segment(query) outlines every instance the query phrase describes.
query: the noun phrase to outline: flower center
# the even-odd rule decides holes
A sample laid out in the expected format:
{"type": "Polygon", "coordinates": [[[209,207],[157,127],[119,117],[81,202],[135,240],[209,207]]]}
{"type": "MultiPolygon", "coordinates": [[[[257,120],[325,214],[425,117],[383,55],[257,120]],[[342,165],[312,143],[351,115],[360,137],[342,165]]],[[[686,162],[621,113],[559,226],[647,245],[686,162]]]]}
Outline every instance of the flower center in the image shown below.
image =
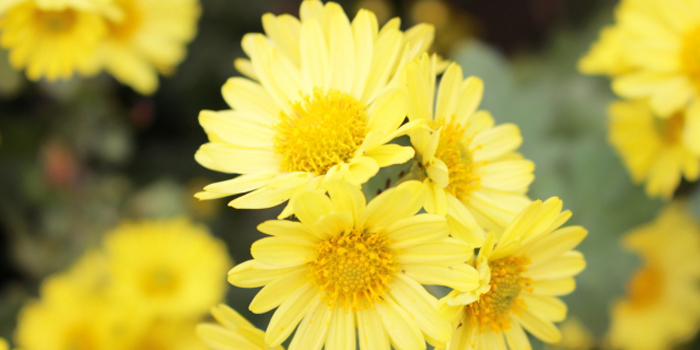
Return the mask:
{"type": "Polygon", "coordinates": [[[38,27],[42,29],[47,34],[55,34],[53,35],[63,34],[71,30],[74,26],[77,20],[77,14],[73,9],[68,9],[57,11],[50,10],[46,11],[45,10],[35,9],[34,14],[34,20],[38,27]]]}
{"type": "Polygon", "coordinates": [[[70,331],[66,333],[65,344],[64,350],[93,350],[98,348],[94,335],[86,324],[80,324],[70,331]]]}
{"type": "Polygon", "coordinates": [[[434,129],[442,128],[439,143],[435,153],[435,157],[441,160],[448,167],[449,182],[445,190],[461,200],[466,200],[474,190],[480,186],[480,180],[479,176],[475,174],[475,169],[482,163],[473,161],[471,152],[465,146],[470,140],[462,141],[466,127],[456,123],[453,115],[452,120],[447,123],[444,121],[436,121],[430,126],[434,129]]]}
{"type": "Polygon", "coordinates": [[[172,295],[177,289],[179,285],[179,279],[171,271],[165,268],[154,268],[144,276],[142,283],[142,287],[145,293],[150,296],[161,296],[172,295]]]}
{"type": "Polygon", "coordinates": [[[700,90],[700,27],[697,27],[686,34],[684,38],[681,54],[681,62],[683,70],[687,76],[695,85],[698,90],[700,90]]]}
{"type": "Polygon", "coordinates": [[[137,31],[142,21],[142,17],[134,1],[132,0],[122,0],[118,2],[123,13],[123,18],[119,22],[108,21],[109,34],[112,39],[119,42],[126,42],[130,40],[137,31]]]}
{"type": "Polygon", "coordinates": [[[505,330],[510,328],[510,312],[519,313],[519,309],[523,309],[527,306],[517,298],[522,290],[531,290],[529,284],[533,282],[527,278],[521,277],[521,273],[526,271],[525,265],[529,264],[529,259],[525,257],[507,257],[498,260],[489,262],[491,273],[490,285],[491,289],[486,293],[480,296],[479,300],[466,306],[465,309],[467,321],[479,326],[481,333],[491,329],[493,332],[505,330]]]}
{"type": "Polygon", "coordinates": [[[675,145],[681,142],[682,135],[685,122],[684,115],[683,113],[679,112],[666,119],[654,118],[655,120],[657,129],[662,139],[666,144],[671,145],[675,145]]]}
{"type": "Polygon", "coordinates": [[[643,308],[652,304],[661,296],[663,280],[661,272],[657,268],[650,266],[644,267],[633,275],[627,287],[628,295],[632,306],[638,308],[643,308]]]}
{"type": "Polygon", "coordinates": [[[276,127],[277,133],[274,140],[275,153],[281,158],[281,170],[291,172],[301,171],[323,176],[330,168],[337,164],[345,163],[352,159],[355,153],[362,143],[367,133],[368,118],[363,104],[349,94],[332,89],[325,92],[320,89],[315,89],[312,96],[305,96],[303,102],[298,102],[293,105],[293,112],[289,115],[282,113],[280,122],[276,127]]]}
{"type": "Polygon", "coordinates": [[[325,292],[324,297],[329,306],[338,305],[354,311],[370,308],[377,299],[382,299],[388,290],[393,275],[398,269],[398,263],[394,253],[388,246],[387,240],[383,233],[352,230],[340,233],[322,242],[317,246],[315,260],[309,264],[311,275],[311,279],[321,292],[325,292]]]}

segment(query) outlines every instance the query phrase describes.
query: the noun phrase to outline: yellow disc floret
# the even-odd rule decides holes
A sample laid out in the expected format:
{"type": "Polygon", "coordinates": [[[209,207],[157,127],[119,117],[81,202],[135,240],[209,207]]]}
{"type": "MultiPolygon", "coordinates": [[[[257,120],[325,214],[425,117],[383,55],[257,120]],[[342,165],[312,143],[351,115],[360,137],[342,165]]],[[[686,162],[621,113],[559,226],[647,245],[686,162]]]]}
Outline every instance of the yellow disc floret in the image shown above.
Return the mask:
{"type": "Polygon", "coordinates": [[[137,32],[142,22],[142,15],[140,10],[136,6],[133,0],[123,0],[116,2],[119,4],[123,14],[122,19],[116,22],[108,22],[109,36],[114,40],[122,42],[128,42],[137,32]]]}
{"type": "Polygon", "coordinates": [[[37,27],[42,29],[46,35],[58,35],[66,33],[73,29],[77,19],[77,13],[71,9],[60,10],[56,11],[52,10],[37,10],[33,14],[33,19],[37,27]]]}
{"type": "Polygon", "coordinates": [[[679,112],[675,114],[669,118],[665,119],[655,118],[656,126],[662,139],[666,144],[671,145],[676,145],[680,143],[682,138],[682,135],[685,123],[685,119],[684,114],[679,112]]]}
{"type": "Polygon", "coordinates": [[[488,262],[491,272],[490,291],[480,296],[477,302],[469,304],[465,308],[467,322],[478,325],[481,332],[491,330],[495,332],[510,329],[510,321],[509,312],[517,313],[526,306],[518,297],[523,290],[528,290],[532,280],[520,276],[525,270],[525,265],[529,264],[529,259],[525,257],[508,257],[488,262]]]}
{"type": "Polygon", "coordinates": [[[276,134],[274,142],[275,152],[280,158],[282,171],[294,172],[298,171],[312,173],[318,175],[326,174],[331,167],[351,160],[363,141],[367,133],[368,118],[363,104],[351,95],[333,89],[326,91],[315,89],[312,96],[305,96],[303,101],[294,104],[291,114],[282,113],[280,122],[276,127],[276,134]]]}
{"type": "Polygon", "coordinates": [[[646,266],[634,274],[628,286],[628,293],[631,305],[637,308],[642,308],[654,304],[662,294],[662,275],[658,268],[651,266],[646,266]]]}
{"type": "Polygon", "coordinates": [[[463,140],[466,127],[455,122],[454,116],[451,121],[446,123],[441,120],[435,121],[432,126],[434,130],[442,127],[438,146],[435,153],[435,157],[442,161],[448,167],[449,182],[445,190],[461,200],[466,200],[472,192],[480,186],[480,179],[474,170],[482,163],[473,161],[471,152],[466,147],[470,140],[463,140]]]}
{"type": "Polygon", "coordinates": [[[387,291],[393,275],[399,269],[395,253],[389,248],[386,237],[380,232],[368,232],[364,230],[353,230],[340,233],[322,242],[317,246],[315,260],[309,264],[311,272],[311,279],[324,294],[324,298],[329,305],[338,305],[354,311],[365,309],[371,306],[375,301],[384,297],[387,291]]]}
{"type": "Polygon", "coordinates": [[[686,34],[683,43],[683,47],[681,51],[681,58],[682,68],[687,77],[693,82],[698,90],[700,90],[700,27],[697,27],[686,34]]]}

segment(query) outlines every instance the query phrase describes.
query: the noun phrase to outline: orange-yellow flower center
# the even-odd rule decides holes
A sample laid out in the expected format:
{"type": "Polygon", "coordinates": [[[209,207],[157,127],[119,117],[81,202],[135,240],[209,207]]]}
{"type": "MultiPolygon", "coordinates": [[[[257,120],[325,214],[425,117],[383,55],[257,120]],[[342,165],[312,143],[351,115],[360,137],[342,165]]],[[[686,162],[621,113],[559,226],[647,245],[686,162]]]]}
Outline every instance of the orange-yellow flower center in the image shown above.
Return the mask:
{"type": "Polygon", "coordinates": [[[454,116],[449,122],[441,121],[435,121],[431,127],[435,130],[442,127],[438,146],[435,153],[435,157],[440,160],[447,166],[448,170],[449,182],[445,190],[461,200],[467,200],[471,193],[480,186],[480,177],[476,174],[475,170],[478,166],[482,165],[481,162],[474,162],[472,158],[472,152],[467,149],[466,145],[468,145],[470,140],[463,140],[466,127],[455,122],[454,116]]]}
{"type": "Polygon", "coordinates": [[[318,175],[326,174],[331,167],[351,160],[365,138],[368,128],[368,119],[364,104],[348,94],[333,89],[326,91],[315,89],[312,96],[306,95],[303,101],[295,103],[290,114],[282,113],[280,122],[276,127],[276,135],[274,141],[274,148],[281,161],[281,171],[296,172],[306,172],[318,175]]]}
{"type": "Polygon", "coordinates": [[[643,308],[652,304],[660,297],[662,291],[663,281],[661,272],[656,268],[652,266],[645,266],[634,274],[627,287],[627,290],[630,302],[633,307],[639,308],[643,308]]]}
{"type": "Polygon", "coordinates": [[[383,233],[352,230],[335,235],[320,243],[317,247],[314,261],[309,264],[311,279],[323,294],[325,299],[329,306],[338,305],[354,311],[361,310],[371,307],[379,299],[383,299],[388,289],[394,273],[398,271],[398,263],[394,252],[389,248],[387,240],[383,233]]]}
{"type": "Polygon", "coordinates": [[[65,337],[63,343],[64,346],[63,349],[74,350],[95,350],[99,347],[96,340],[92,329],[86,324],[77,324],[74,328],[65,333],[65,337]]]}
{"type": "Polygon", "coordinates": [[[698,90],[700,90],[700,26],[690,31],[685,35],[681,52],[681,63],[685,74],[695,85],[698,90]]]}
{"type": "Polygon", "coordinates": [[[683,113],[679,112],[666,119],[655,118],[656,126],[661,138],[666,144],[670,145],[674,145],[679,143],[682,139],[682,135],[685,122],[685,118],[683,113]]]}
{"type": "Polygon", "coordinates": [[[120,0],[118,4],[123,14],[123,16],[120,21],[108,21],[109,35],[113,40],[119,42],[127,42],[131,40],[142,23],[142,16],[136,4],[133,0],[120,0]]]}
{"type": "Polygon", "coordinates": [[[527,306],[518,297],[523,290],[532,290],[529,286],[533,281],[520,275],[526,270],[525,266],[531,261],[525,257],[507,257],[489,262],[491,272],[490,291],[480,296],[478,301],[470,304],[465,307],[467,322],[478,326],[481,332],[491,330],[495,332],[510,329],[510,313],[518,313],[527,306]]]}
{"type": "Polygon", "coordinates": [[[61,35],[72,30],[77,21],[77,15],[76,11],[69,9],[55,11],[53,10],[46,10],[34,9],[33,14],[33,18],[38,28],[40,28],[47,35],[61,35]]]}
{"type": "Polygon", "coordinates": [[[160,267],[161,268],[155,268],[144,274],[142,281],[142,288],[145,294],[151,296],[162,296],[173,295],[179,286],[179,278],[171,271],[169,269],[160,267]]]}

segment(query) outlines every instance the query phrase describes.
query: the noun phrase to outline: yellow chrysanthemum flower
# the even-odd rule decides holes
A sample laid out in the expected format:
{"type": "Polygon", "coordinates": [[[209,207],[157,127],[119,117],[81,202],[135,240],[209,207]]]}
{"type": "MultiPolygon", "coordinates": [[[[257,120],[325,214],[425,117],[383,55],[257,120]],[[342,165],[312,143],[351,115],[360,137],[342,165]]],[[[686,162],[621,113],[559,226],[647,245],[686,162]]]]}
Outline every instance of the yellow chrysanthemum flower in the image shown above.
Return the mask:
{"type": "Polygon", "coordinates": [[[183,219],[122,224],[105,238],[105,250],[109,260],[109,269],[113,292],[118,300],[133,300],[155,314],[173,316],[198,316],[220,301],[225,291],[225,283],[219,276],[224,275],[230,264],[225,245],[213,237],[204,226],[193,224],[183,219]]]}
{"type": "Polygon", "coordinates": [[[366,205],[362,191],[345,181],[330,181],[326,183],[330,198],[319,191],[304,192],[292,201],[294,213],[301,222],[280,220],[268,221],[257,227],[261,232],[271,235],[254,243],[250,249],[254,258],[235,267],[229,273],[229,283],[247,288],[264,286],[251,303],[249,308],[257,314],[277,308],[269,324],[265,336],[266,344],[273,347],[280,345],[297,328],[289,349],[318,350],[325,344],[327,349],[342,349],[355,344],[358,328],[360,349],[376,349],[389,350],[391,344],[397,349],[426,349],[425,339],[431,342],[446,342],[450,336],[449,324],[438,315],[437,300],[419,283],[448,286],[466,292],[478,286],[478,272],[464,263],[471,257],[472,249],[466,243],[448,236],[448,226],[444,217],[433,214],[417,214],[426,198],[417,181],[409,181],[382,193],[366,205]]]}
{"type": "Polygon", "coordinates": [[[120,308],[103,297],[100,285],[104,274],[100,268],[104,258],[98,253],[86,255],[67,273],[48,278],[42,285],[41,300],[28,303],[20,312],[16,332],[17,343],[22,349],[29,350],[119,349],[119,336],[113,331],[128,318],[127,309],[120,308]]]}
{"type": "Polygon", "coordinates": [[[105,69],[117,79],[143,94],[150,94],[156,91],[158,84],[158,73],[169,74],[184,59],[186,52],[186,45],[196,34],[200,8],[198,0],[114,0],[124,16],[108,22],[107,36],[100,48],[100,53],[105,69]]]}
{"type": "Polygon", "coordinates": [[[157,350],[205,350],[209,348],[198,338],[195,332],[195,328],[197,324],[194,319],[163,319],[152,321],[145,327],[141,324],[134,328],[134,323],[138,323],[147,319],[136,320],[132,318],[130,323],[124,326],[137,329],[137,331],[133,331],[120,339],[121,344],[121,349],[128,350],[134,349],[157,350]]]}
{"type": "Polygon", "coordinates": [[[594,337],[585,325],[579,320],[579,319],[575,318],[569,318],[560,324],[560,328],[559,326],[562,336],[561,341],[555,344],[547,346],[547,349],[570,350],[590,350],[596,348],[596,343],[594,337]]]}
{"type": "Polygon", "coordinates": [[[690,139],[699,139],[700,133],[692,133],[692,128],[687,125],[693,122],[689,119],[691,113],[678,113],[670,118],[663,119],[655,117],[647,102],[639,101],[633,102],[617,101],[610,106],[609,140],[621,156],[633,179],[637,183],[646,182],[646,191],[649,196],[654,197],[660,196],[666,199],[671,198],[682,177],[690,181],[696,181],[700,175],[700,155],[692,153],[686,141],[690,139]]]}
{"type": "Polygon", "coordinates": [[[613,77],[613,88],[617,93],[626,98],[637,99],[648,98],[653,110],[663,117],[669,117],[674,113],[687,107],[690,102],[697,103],[700,90],[700,29],[700,2],[688,0],[626,0],[618,10],[616,28],[624,39],[619,42],[617,46],[607,46],[611,51],[621,55],[624,62],[630,69],[613,77]]]}
{"type": "Polygon", "coordinates": [[[560,228],[572,214],[568,211],[561,212],[562,202],[555,197],[544,202],[536,201],[529,205],[512,221],[496,245],[494,233],[490,234],[474,263],[481,276],[481,286],[474,291],[465,293],[454,291],[441,300],[440,314],[453,322],[453,336],[443,349],[457,350],[474,349],[494,350],[505,349],[518,350],[531,348],[525,330],[544,342],[553,343],[560,341],[561,334],[553,322],[564,321],[567,311],[566,305],[556,297],[572,292],[575,287],[574,276],[585,268],[584,256],[579,252],[570,250],[581,242],[588,232],[584,228],[576,226],[560,228]]]}
{"type": "Polygon", "coordinates": [[[283,350],[284,348],[280,346],[272,348],[265,347],[265,333],[254,326],[234,310],[226,305],[221,304],[217,307],[212,307],[211,314],[219,324],[209,323],[204,323],[197,326],[197,333],[202,340],[212,349],[219,350],[283,350]]]}
{"type": "Polygon", "coordinates": [[[85,74],[95,73],[98,69],[96,54],[99,43],[105,36],[107,27],[103,14],[114,13],[114,9],[109,7],[109,2],[101,0],[16,0],[0,5],[0,46],[9,49],[9,59],[12,66],[18,69],[26,68],[26,75],[33,80],[44,78],[49,81],[70,78],[75,71],[85,74]]]}
{"type": "MultiPolygon", "coordinates": [[[[301,21],[289,15],[275,16],[269,13],[262,17],[266,34],[247,34],[241,43],[250,60],[239,60],[236,67],[249,78],[231,78],[221,90],[232,111],[201,111],[200,122],[211,140],[199,149],[195,157],[200,164],[212,170],[243,175],[234,179],[208,185],[196,196],[201,199],[212,199],[253,191],[231,201],[230,205],[237,208],[267,208],[286,202],[294,193],[308,189],[318,189],[326,178],[339,177],[357,184],[363,183],[376,174],[380,167],[407,162],[414,155],[413,148],[386,143],[409,129],[411,125],[400,126],[406,115],[407,102],[404,90],[396,86],[396,72],[415,57],[426,51],[433,39],[433,27],[426,25],[417,25],[404,33],[399,29],[400,21],[396,17],[379,30],[374,13],[361,9],[351,23],[339,4],[330,1],[324,6],[319,0],[305,0],[301,5],[301,21]]],[[[292,207],[288,205],[280,217],[289,216],[292,207]]]]}
{"type": "Polygon", "coordinates": [[[624,237],[623,242],[627,248],[640,254],[643,260],[643,265],[633,276],[628,286],[627,296],[613,304],[609,337],[612,347],[616,349],[653,350],[673,349],[676,344],[692,338],[700,326],[700,287],[697,282],[700,278],[700,226],[690,214],[686,205],[675,203],[666,208],[654,223],[634,230],[624,237]]]}
{"type": "Polygon", "coordinates": [[[425,56],[409,64],[406,70],[406,83],[410,104],[408,115],[412,121],[421,121],[430,126],[433,131],[421,127],[411,132],[411,141],[416,150],[420,167],[419,172],[429,195],[425,207],[428,212],[446,215],[454,234],[474,246],[480,246],[485,238],[482,228],[496,231],[498,237],[503,229],[530,201],[525,194],[534,178],[534,163],[515,152],[523,141],[518,128],[515,124],[494,125],[494,120],[487,111],[477,111],[483,94],[483,82],[477,77],[464,78],[460,65],[451,64],[443,76],[436,96],[435,87],[437,58],[425,56]]]}

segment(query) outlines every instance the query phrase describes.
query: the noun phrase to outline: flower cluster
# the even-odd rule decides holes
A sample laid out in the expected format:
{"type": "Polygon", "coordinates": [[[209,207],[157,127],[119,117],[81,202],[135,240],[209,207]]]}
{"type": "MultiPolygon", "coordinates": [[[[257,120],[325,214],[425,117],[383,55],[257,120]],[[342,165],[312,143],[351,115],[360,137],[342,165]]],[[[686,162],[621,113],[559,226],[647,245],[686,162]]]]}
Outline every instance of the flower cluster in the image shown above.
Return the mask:
{"type": "Polygon", "coordinates": [[[700,178],[700,91],[700,2],[684,0],[622,0],[616,11],[616,23],[602,30],[599,40],[579,63],[579,70],[589,74],[603,74],[611,77],[613,91],[626,100],[613,103],[610,108],[610,141],[623,158],[635,182],[646,182],[647,195],[670,199],[683,177],[691,182],[700,178]]]}
{"type": "Polygon", "coordinates": [[[15,340],[22,350],[121,349],[203,349],[203,344],[195,337],[194,327],[210,306],[220,301],[225,291],[225,283],[219,276],[224,274],[230,263],[224,244],[213,238],[205,228],[181,219],[123,224],[107,235],[103,249],[88,252],[68,270],[47,278],[41,286],[41,299],[27,304],[20,312],[15,340]]]}
{"type": "Polygon", "coordinates": [[[93,75],[104,69],[118,80],[143,94],[152,94],[158,88],[158,73],[169,74],[185,56],[185,44],[193,38],[196,32],[196,23],[200,12],[198,0],[4,0],[0,5],[0,46],[9,49],[10,64],[18,69],[26,69],[27,76],[33,80],[45,79],[51,81],[70,78],[76,72],[82,75],[93,75]]]}
{"type": "Polygon", "coordinates": [[[523,142],[516,124],[496,124],[489,112],[479,109],[484,87],[479,77],[465,77],[461,68],[427,52],[433,40],[433,27],[421,24],[402,32],[397,18],[380,27],[374,14],[361,9],[351,21],[337,3],[306,0],[301,3],[300,17],[266,14],[263,19],[264,34],[247,34],[241,44],[249,58],[236,60],[236,67],[245,77],[231,78],[221,90],[230,110],[200,112],[200,122],[210,140],[199,149],[194,158],[206,168],[239,176],[206,186],[197,198],[212,199],[241,194],[229,203],[235,208],[260,209],[285,204],[277,220],[262,222],[257,229],[268,236],[251,245],[252,259],[236,265],[228,274],[229,283],[242,288],[262,287],[249,306],[253,313],[275,311],[265,332],[259,331],[223,304],[211,311],[219,324],[201,324],[197,332],[214,349],[277,349],[290,337],[289,349],[372,349],[425,350],[426,342],[439,349],[530,349],[526,331],[546,342],[558,342],[562,336],[554,323],[566,319],[567,307],[558,297],[574,291],[574,276],[586,267],[582,254],[573,250],[588,233],[580,226],[563,226],[571,215],[558,198],[532,201],[526,194],[533,177],[534,164],[516,151],[523,142]],[[396,164],[406,164],[397,181],[388,180],[378,194],[369,190],[368,182],[384,182],[383,173],[396,164]],[[451,292],[439,301],[427,285],[448,288],[451,292]]]}

